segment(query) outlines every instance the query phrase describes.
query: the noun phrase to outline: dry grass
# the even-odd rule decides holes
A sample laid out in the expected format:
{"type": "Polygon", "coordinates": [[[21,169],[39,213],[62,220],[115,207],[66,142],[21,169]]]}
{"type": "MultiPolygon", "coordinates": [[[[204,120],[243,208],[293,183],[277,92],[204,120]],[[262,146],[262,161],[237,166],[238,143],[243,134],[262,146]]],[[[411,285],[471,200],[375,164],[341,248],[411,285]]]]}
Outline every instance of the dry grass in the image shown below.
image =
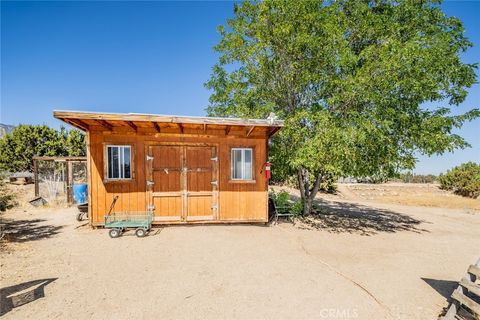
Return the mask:
{"type": "MultiPolygon", "coordinates": [[[[34,210],[35,208],[29,202],[35,198],[35,188],[34,184],[20,185],[6,183],[6,186],[9,193],[13,194],[13,198],[14,208],[18,210],[34,210]]],[[[46,206],[50,208],[63,208],[67,206],[65,197],[59,197],[57,200],[49,201],[46,206]]]]}
{"type": "Polygon", "coordinates": [[[394,183],[388,183],[379,185],[369,184],[339,184],[339,191],[348,199],[372,200],[376,202],[415,206],[437,207],[442,208],[471,210],[480,211],[480,199],[472,199],[456,195],[450,192],[439,189],[438,184],[416,184],[394,183]]]}

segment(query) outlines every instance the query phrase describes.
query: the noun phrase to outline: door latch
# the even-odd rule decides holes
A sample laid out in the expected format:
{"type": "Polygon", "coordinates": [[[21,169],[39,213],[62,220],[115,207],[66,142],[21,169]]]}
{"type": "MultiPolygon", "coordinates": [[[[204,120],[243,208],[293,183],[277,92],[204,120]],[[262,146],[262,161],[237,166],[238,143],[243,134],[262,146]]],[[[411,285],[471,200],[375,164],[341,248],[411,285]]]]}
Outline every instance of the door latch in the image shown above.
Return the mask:
{"type": "Polygon", "coordinates": [[[217,186],[218,186],[218,182],[216,179],[215,181],[211,181],[211,184],[217,186]]]}
{"type": "Polygon", "coordinates": [[[155,159],[154,158],[154,157],[147,154],[146,157],[146,159],[147,161],[155,159]]]}
{"type": "Polygon", "coordinates": [[[214,161],[218,161],[218,156],[216,156],[210,159],[210,160],[214,161]]]}

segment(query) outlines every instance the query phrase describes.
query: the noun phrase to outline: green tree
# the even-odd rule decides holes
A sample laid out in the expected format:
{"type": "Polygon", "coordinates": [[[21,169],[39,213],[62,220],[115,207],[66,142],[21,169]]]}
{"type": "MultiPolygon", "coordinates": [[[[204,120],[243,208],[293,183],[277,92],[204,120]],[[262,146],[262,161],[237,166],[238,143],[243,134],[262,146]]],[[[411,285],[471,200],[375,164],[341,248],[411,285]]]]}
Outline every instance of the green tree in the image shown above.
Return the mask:
{"type": "Polygon", "coordinates": [[[65,143],[65,153],[69,156],[86,156],[86,148],[85,135],[81,131],[74,129],[67,131],[62,127],[61,132],[63,139],[65,143]]]}
{"type": "Polygon", "coordinates": [[[66,131],[63,127],[60,132],[45,125],[20,125],[0,140],[0,170],[9,171],[33,171],[33,156],[74,156],[85,155],[85,148],[84,135],[77,130],[66,131]]]}
{"type": "Polygon", "coordinates": [[[281,172],[296,175],[304,204],[304,213],[311,213],[313,200],[323,181],[334,176],[377,177],[391,177],[400,170],[413,168],[416,162],[415,153],[434,154],[470,146],[463,138],[452,133],[452,129],[461,127],[464,122],[479,116],[477,108],[461,115],[452,115],[449,109],[465,100],[468,87],[475,83],[475,65],[462,63],[459,54],[473,45],[465,36],[461,21],[443,13],[437,1],[350,0],[330,1],[265,0],[260,2],[245,2],[234,6],[234,17],[218,28],[222,38],[215,48],[219,55],[219,61],[213,68],[212,76],[205,84],[212,92],[207,112],[211,115],[249,117],[265,117],[272,111],[286,121],[286,127],[273,137],[271,152],[274,169],[281,166],[281,172]],[[438,102],[442,107],[422,108],[425,102],[438,102]]]}

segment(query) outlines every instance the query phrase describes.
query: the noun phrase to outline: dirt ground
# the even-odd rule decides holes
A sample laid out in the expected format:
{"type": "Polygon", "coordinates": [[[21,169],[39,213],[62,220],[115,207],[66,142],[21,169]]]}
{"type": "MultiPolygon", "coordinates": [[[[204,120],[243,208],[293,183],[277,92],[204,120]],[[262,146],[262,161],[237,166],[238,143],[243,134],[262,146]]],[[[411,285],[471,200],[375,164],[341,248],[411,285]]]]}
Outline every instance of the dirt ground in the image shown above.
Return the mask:
{"type": "Polygon", "coordinates": [[[322,196],[317,204],[322,208],[320,216],[291,224],[287,222],[269,226],[249,225],[181,226],[154,229],[148,237],[138,239],[130,232],[117,239],[110,239],[104,229],[93,230],[84,222],[75,221],[76,208],[15,209],[2,215],[9,242],[2,248],[0,281],[3,319],[148,319],[152,318],[177,319],[435,319],[447,304],[447,299],[468,267],[480,257],[480,214],[475,207],[453,209],[404,205],[371,199],[356,194],[363,191],[347,190],[335,196],[322,196]],[[24,299],[33,301],[12,309],[8,304],[23,293],[24,299]]]}

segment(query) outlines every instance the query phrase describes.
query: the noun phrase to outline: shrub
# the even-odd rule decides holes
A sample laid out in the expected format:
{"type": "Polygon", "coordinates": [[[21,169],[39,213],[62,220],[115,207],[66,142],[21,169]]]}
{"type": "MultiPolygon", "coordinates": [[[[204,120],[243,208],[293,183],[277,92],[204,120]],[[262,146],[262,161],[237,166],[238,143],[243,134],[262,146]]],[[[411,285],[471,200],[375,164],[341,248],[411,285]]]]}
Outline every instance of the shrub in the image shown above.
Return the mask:
{"type": "Polygon", "coordinates": [[[14,205],[13,199],[13,195],[9,192],[5,184],[4,179],[5,178],[3,174],[0,174],[0,212],[3,212],[13,207],[14,205]]]}
{"type": "Polygon", "coordinates": [[[290,197],[289,193],[284,190],[282,190],[278,192],[271,191],[270,196],[275,202],[276,206],[281,207],[285,207],[290,205],[290,197]]]}
{"type": "Polygon", "coordinates": [[[446,190],[453,190],[457,194],[464,196],[473,198],[477,198],[480,194],[480,165],[476,163],[472,162],[468,162],[449,170],[445,174],[441,174],[439,178],[440,188],[446,190]]]}
{"type": "Polygon", "coordinates": [[[295,215],[294,216],[302,215],[303,213],[303,201],[300,199],[298,199],[298,200],[294,202],[291,208],[291,212],[295,215]]]}
{"type": "Polygon", "coordinates": [[[277,207],[281,207],[290,208],[287,210],[295,216],[301,215],[303,212],[303,203],[302,199],[298,199],[293,201],[290,198],[290,194],[284,190],[282,190],[278,192],[270,192],[270,197],[274,200],[277,207]]]}

